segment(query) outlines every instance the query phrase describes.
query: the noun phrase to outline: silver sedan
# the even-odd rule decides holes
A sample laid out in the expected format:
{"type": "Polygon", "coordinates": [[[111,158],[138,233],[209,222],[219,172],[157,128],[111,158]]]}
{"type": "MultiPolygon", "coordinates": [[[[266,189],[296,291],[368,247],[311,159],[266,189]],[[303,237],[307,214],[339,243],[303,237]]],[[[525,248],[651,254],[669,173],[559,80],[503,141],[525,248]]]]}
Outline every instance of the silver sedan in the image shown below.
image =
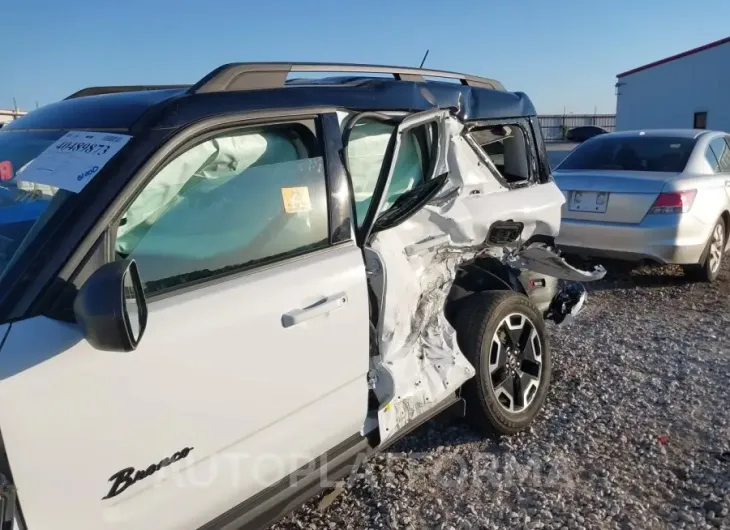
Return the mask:
{"type": "Polygon", "coordinates": [[[704,281],[712,281],[717,278],[724,253],[728,247],[728,230],[730,226],[730,135],[716,131],[679,129],[621,132],[599,135],[579,145],[552,172],[557,184],[565,196],[560,233],[556,243],[567,253],[632,261],[649,261],[661,264],[680,264],[686,266],[687,272],[704,281]]]}

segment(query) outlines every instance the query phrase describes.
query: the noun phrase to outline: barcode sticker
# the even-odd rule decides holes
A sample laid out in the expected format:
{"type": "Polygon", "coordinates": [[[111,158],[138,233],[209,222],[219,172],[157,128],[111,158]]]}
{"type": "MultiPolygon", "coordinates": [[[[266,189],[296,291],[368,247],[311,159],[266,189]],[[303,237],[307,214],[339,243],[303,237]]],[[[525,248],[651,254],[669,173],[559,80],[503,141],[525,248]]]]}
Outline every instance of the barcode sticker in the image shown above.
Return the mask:
{"type": "Polygon", "coordinates": [[[132,137],[128,135],[81,131],[70,131],[45,150],[29,164],[17,173],[16,180],[45,185],[79,193],[86,185],[124,146],[132,137]]]}

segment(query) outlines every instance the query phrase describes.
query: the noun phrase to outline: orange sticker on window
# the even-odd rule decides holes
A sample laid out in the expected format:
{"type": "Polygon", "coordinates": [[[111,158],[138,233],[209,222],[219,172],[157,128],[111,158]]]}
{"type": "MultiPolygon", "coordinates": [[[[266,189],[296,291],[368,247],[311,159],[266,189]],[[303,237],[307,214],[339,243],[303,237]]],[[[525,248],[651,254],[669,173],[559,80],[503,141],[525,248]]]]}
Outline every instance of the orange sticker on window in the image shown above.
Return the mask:
{"type": "Polygon", "coordinates": [[[11,161],[4,161],[0,163],[0,181],[6,181],[13,179],[13,167],[11,161]]]}
{"type": "Polygon", "coordinates": [[[295,213],[309,212],[312,208],[308,190],[308,187],[293,187],[289,188],[281,188],[285,212],[290,214],[295,213]]]}

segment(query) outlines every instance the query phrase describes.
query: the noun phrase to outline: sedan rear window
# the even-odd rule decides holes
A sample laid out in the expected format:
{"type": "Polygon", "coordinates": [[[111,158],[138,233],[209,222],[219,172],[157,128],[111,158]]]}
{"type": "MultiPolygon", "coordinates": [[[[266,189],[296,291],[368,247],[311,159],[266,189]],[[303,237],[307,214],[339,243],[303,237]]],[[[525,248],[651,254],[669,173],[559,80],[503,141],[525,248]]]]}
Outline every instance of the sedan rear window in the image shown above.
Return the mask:
{"type": "Polygon", "coordinates": [[[636,136],[632,137],[601,135],[577,147],[556,169],[563,170],[609,170],[663,172],[670,172],[674,173],[683,171],[696,142],[695,138],[646,136],[636,136]]]}

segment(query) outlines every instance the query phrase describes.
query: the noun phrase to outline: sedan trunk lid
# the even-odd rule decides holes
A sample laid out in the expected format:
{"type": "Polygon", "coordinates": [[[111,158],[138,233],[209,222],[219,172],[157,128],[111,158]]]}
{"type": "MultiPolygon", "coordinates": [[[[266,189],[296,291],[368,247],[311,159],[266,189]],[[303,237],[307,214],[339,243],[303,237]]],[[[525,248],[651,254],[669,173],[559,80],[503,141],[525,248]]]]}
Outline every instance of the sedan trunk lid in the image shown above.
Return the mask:
{"type": "Polygon", "coordinates": [[[603,222],[636,224],[641,222],[668,181],[681,173],[604,170],[556,170],[553,174],[556,183],[565,196],[566,201],[562,209],[562,218],[569,219],[603,222]]]}

